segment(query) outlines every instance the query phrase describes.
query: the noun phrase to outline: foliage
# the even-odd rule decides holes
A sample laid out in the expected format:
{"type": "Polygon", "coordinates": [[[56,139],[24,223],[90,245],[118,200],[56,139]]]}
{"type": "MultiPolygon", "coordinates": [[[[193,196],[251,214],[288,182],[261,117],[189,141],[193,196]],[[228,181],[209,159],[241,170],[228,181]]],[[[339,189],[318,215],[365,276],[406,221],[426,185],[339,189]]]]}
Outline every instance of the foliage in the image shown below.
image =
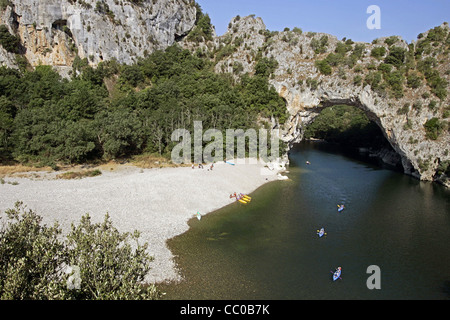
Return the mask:
{"type": "Polygon", "coordinates": [[[42,218],[31,210],[27,210],[22,203],[18,202],[13,209],[5,211],[8,220],[0,230],[0,299],[26,300],[37,299],[41,300],[54,299],[76,299],[83,300],[106,299],[154,299],[159,297],[155,286],[143,286],[143,280],[149,269],[151,259],[146,251],[148,244],[140,245],[138,241],[139,234],[121,233],[113,227],[110,217],[106,216],[103,223],[93,224],[89,215],[83,216],[79,225],[72,225],[72,230],[64,240],[61,230],[57,224],[51,227],[42,224],[42,218]],[[67,284],[69,279],[68,266],[79,267],[80,274],[74,275],[80,277],[79,287],[71,287],[67,284]]]}
{"type": "Polygon", "coordinates": [[[440,77],[439,72],[435,68],[437,65],[437,60],[433,57],[427,57],[427,58],[420,60],[417,65],[418,70],[423,73],[431,90],[436,96],[442,100],[446,98],[448,94],[447,89],[448,83],[446,79],[440,77]]]}
{"type": "Polygon", "coordinates": [[[396,47],[394,46],[389,49],[389,52],[387,56],[384,61],[387,64],[391,64],[398,68],[403,64],[405,60],[406,50],[400,47],[396,47]]]}
{"type": "Polygon", "coordinates": [[[330,65],[327,61],[328,60],[316,60],[315,65],[321,73],[325,75],[329,75],[332,73],[332,69],[330,65]]]}
{"type": "Polygon", "coordinates": [[[19,53],[20,39],[15,36],[11,34],[6,26],[7,25],[0,25],[0,45],[7,51],[13,53],[19,53]]]}
{"type": "Polygon", "coordinates": [[[422,76],[421,76],[416,72],[412,72],[414,73],[410,73],[407,77],[407,86],[414,89],[419,88],[422,84],[422,76]]]}
{"type": "Polygon", "coordinates": [[[61,231],[56,224],[52,227],[41,226],[42,219],[30,210],[24,211],[21,204],[17,203],[15,208],[5,211],[9,222],[0,229],[0,299],[51,299],[55,293],[54,290],[60,281],[62,265],[65,261],[64,252],[65,246],[59,239],[61,231]]]}
{"type": "Polygon", "coordinates": [[[327,49],[328,43],[328,36],[324,35],[319,39],[313,38],[310,43],[311,48],[313,49],[316,54],[325,53],[327,49]]]}
{"type": "Polygon", "coordinates": [[[385,56],[386,52],[386,51],[385,47],[381,46],[380,47],[376,47],[371,50],[371,56],[377,59],[380,59],[385,56]]]}
{"type": "MultiPolygon", "coordinates": [[[[95,69],[89,66],[86,59],[75,58],[73,77],[70,81],[62,78],[49,66],[37,66],[34,71],[21,72],[5,68],[0,69],[0,159],[13,159],[20,162],[28,162],[54,166],[58,163],[82,163],[90,161],[129,157],[147,152],[169,156],[174,145],[171,139],[172,132],[179,128],[192,129],[194,120],[203,121],[204,128],[215,128],[223,131],[234,128],[255,128],[259,115],[269,119],[273,117],[283,124],[288,117],[284,101],[269,83],[269,78],[279,64],[274,58],[259,58],[255,68],[255,75],[242,75],[241,81],[235,83],[230,74],[216,74],[212,63],[206,58],[201,58],[175,45],[163,51],[157,51],[133,65],[120,65],[114,61],[102,63],[95,69]],[[116,79],[108,91],[103,79],[116,79]]],[[[233,70],[237,73],[241,70],[237,64],[233,70]]]]}
{"type": "Polygon", "coordinates": [[[437,140],[440,135],[444,129],[444,124],[437,118],[432,118],[425,123],[424,126],[426,133],[426,137],[429,139],[433,140],[437,140]]]}
{"type": "Polygon", "coordinates": [[[67,237],[67,253],[68,265],[80,267],[81,286],[79,290],[70,290],[69,294],[71,298],[93,300],[108,300],[151,299],[156,297],[156,289],[152,286],[144,286],[143,283],[146,275],[150,269],[150,263],[152,259],[147,252],[147,244],[141,245],[138,240],[140,236],[139,232],[129,233],[120,233],[112,224],[110,217],[106,215],[103,223],[93,224],[89,215],[84,215],[78,226],[72,225],[72,230],[67,237]]]}
{"type": "Polygon", "coordinates": [[[378,145],[383,141],[381,132],[377,125],[368,119],[364,112],[352,106],[341,105],[325,108],[321,113],[306,129],[305,138],[310,138],[312,137],[327,140],[328,142],[341,143],[347,146],[360,147],[374,147],[378,145]]]}
{"type": "Polygon", "coordinates": [[[212,40],[212,27],[211,20],[208,14],[204,14],[199,4],[196,3],[197,12],[196,17],[196,21],[195,26],[188,36],[188,40],[196,42],[201,42],[205,40],[212,40]]]}
{"type": "Polygon", "coordinates": [[[438,169],[437,170],[438,175],[440,175],[444,174],[448,176],[450,176],[450,161],[442,161],[439,165],[438,169]]]}

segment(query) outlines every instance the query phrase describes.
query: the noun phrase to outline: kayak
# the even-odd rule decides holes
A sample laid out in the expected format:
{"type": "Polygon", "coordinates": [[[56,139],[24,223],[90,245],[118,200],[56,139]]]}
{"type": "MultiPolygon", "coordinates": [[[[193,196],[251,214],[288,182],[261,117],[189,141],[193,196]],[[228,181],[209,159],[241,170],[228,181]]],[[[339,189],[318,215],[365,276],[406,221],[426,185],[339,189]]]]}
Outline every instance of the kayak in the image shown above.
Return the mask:
{"type": "Polygon", "coordinates": [[[325,235],[324,228],[321,228],[319,232],[318,230],[318,233],[319,237],[323,237],[324,233],[325,235]]]}
{"type": "Polygon", "coordinates": [[[337,281],[335,280],[340,279],[341,274],[342,270],[341,267],[337,267],[339,268],[337,269],[336,270],[333,274],[333,281],[337,281]]]}
{"type": "Polygon", "coordinates": [[[338,205],[338,212],[339,212],[343,211],[345,207],[343,206],[345,205],[338,205]]]}
{"type": "Polygon", "coordinates": [[[200,213],[198,211],[196,215],[198,220],[201,220],[202,217],[200,213]]]}
{"type": "Polygon", "coordinates": [[[246,204],[247,204],[247,201],[246,201],[242,199],[237,200],[241,203],[246,204]]]}

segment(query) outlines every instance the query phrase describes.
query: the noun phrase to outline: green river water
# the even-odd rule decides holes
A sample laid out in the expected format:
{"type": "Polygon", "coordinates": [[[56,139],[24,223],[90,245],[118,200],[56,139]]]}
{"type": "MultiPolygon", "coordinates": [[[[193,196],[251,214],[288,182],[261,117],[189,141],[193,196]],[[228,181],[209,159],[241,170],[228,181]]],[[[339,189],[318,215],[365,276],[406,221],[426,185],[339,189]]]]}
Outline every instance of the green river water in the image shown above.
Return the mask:
{"type": "Polygon", "coordinates": [[[352,158],[323,143],[304,142],[293,149],[290,155],[289,180],[269,183],[252,193],[252,202],[248,205],[234,203],[201,219],[191,219],[189,231],[169,241],[169,247],[174,254],[184,279],[182,283],[165,285],[161,288],[166,294],[166,300],[290,300],[313,299],[450,299],[450,191],[439,185],[421,182],[411,177],[352,158]],[[373,265],[380,267],[380,289],[368,290],[368,267],[373,265]],[[342,266],[342,279],[333,283],[331,271],[342,266]],[[320,239],[316,233],[322,226],[328,234],[320,239]],[[337,204],[345,203],[346,209],[341,213],[337,213],[337,204]]]}

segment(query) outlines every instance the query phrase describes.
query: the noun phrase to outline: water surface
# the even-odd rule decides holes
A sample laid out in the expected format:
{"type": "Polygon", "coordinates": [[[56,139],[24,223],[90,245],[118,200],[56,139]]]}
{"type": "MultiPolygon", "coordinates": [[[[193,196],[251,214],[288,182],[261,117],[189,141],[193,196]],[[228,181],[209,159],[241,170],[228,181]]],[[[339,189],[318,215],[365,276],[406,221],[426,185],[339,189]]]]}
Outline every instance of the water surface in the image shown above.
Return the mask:
{"type": "Polygon", "coordinates": [[[291,151],[290,180],[269,183],[252,194],[252,201],[248,206],[236,203],[202,218],[190,220],[190,231],[169,241],[169,247],[177,257],[177,262],[185,279],[182,283],[161,287],[167,294],[165,299],[263,299],[268,300],[327,299],[450,299],[450,191],[439,185],[421,182],[403,174],[351,158],[326,144],[318,143],[302,143],[291,151]],[[368,290],[366,283],[368,278],[367,267],[377,265],[381,270],[381,290],[368,290]],[[339,266],[343,267],[342,280],[332,281],[330,272],[339,266]],[[319,239],[316,233],[323,226],[327,236],[319,239]],[[337,205],[343,203],[347,208],[341,213],[337,213],[337,205]]]}

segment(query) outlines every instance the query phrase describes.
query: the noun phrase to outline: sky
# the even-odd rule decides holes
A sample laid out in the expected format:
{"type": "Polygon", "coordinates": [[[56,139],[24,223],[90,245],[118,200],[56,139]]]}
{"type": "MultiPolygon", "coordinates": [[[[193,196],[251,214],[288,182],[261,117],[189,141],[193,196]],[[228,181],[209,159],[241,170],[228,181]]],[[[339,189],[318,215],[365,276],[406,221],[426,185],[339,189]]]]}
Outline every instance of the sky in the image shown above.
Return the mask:
{"type": "Polygon", "coordinates": [[[355,41],[370,42],[376,38],[395,35],[400,36],[409,43],[417,39],[417,35],[430,29],[440,25],[445,21],[450,23],[450,0],[197,0],[203,11],[209,15],[218,35],[222,35],[226,32],[229,22],[237,15],[243,17],[252,14],[262,18],[267,28],[271,31],[282,31],[286,27],[290,28],[299,27],[305,32],[322,32],[334,35],[339,39],[346,37],[355,41]],[[368,29],[367,20],[377,21],[369,18],[376,12],[372,11],[367,12],[370,5],[377,5],[380,10],[380,29],[368,29]]]}

